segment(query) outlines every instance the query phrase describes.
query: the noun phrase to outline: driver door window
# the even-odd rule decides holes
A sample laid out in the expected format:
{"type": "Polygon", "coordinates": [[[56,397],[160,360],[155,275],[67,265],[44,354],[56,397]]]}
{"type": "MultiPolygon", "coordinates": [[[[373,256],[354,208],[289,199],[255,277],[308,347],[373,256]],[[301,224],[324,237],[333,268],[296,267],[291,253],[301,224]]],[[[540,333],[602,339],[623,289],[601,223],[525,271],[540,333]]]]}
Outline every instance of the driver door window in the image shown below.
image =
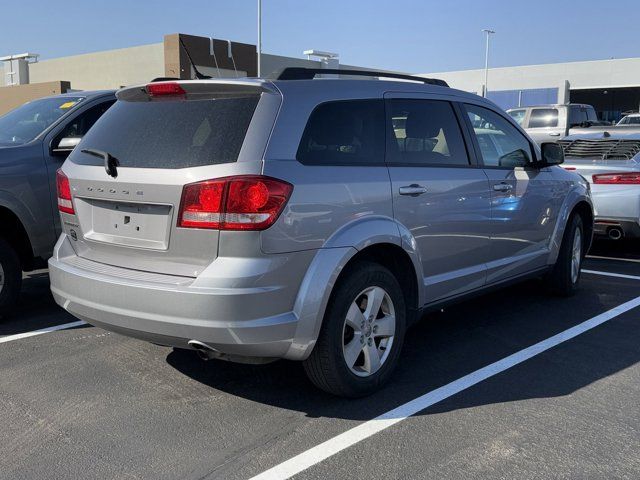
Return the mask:
{"type": "Polygon", "coordinates": [[[510,168],[527,166],[532,160],[532,150],[529,141],[510,123],[500,115],[488,109],[474,105],[464,104],[480,148],[482,159],[485,166],[510,168]]]}

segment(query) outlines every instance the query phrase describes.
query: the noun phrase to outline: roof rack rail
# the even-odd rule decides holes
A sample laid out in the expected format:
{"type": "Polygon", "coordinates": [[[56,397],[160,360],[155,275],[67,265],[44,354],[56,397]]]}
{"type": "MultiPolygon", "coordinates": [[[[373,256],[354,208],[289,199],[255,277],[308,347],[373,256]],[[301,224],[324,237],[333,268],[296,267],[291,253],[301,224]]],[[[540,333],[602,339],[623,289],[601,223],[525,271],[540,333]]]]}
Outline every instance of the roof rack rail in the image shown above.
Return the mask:
{"type": "Polygon", "coordinates": [[[446,87],[450,86],[444,80],[394,73],[378,71],[355,70],[347,69],[322,69],[299,67],[287,67],[280,71],[275,78],[277,80],[307,80],[314,79],[316,75],[328,74],[335,75],[361,76],[390,78],[406,80],[446,87]]]}

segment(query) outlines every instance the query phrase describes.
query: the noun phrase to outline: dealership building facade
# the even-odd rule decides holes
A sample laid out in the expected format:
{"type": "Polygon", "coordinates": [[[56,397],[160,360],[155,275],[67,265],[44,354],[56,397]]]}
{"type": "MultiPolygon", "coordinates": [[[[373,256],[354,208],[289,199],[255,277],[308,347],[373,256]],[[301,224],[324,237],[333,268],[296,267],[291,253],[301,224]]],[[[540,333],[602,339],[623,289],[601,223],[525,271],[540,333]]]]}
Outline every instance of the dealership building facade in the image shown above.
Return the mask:
{"type": "MultiPolygon", "coordinates": [[[[217,77],[253,77],[257,75],[257,45],[177,33],[165,35],[162,42],[126,48],[51,59],[39,61],[37,54],[29,53],[0,57],[0,115],[30,99],[77,90],[116,89],[125,86],[147,83],[157,77],[167,77],[185,79],[195,78],[195,70],[206,76],[217,77]]],[[[337,53],[310,50],[304,52],[306,58],[289,57],[265,53],[261,54],[261,70],[263,75],[269,75],[285,67],[340,68],[367,69],[363,67],[341,65],[337,53]]]]}
{"type": "MultiPolygon", "coordinates": [[[[73,90],[113,89],[128,85],[143,84],[156,77],[194,78],[195,70],[212,77],[257,76],[257,45],[177,33],[165,35],[162,42],[146,45],[38,61],[38,56],[30,53],[0,57],[0,115],[30,99],[73,90]]],[[[593,105],[602,120],[617,120],[626,112],[640,110],[640,58],[591,61],[495,68],[488,70],[488,97],[505,109],[521,106],[562,103],[585,103],[593,105]]],[[[363,69],[368,67],[341,65],[337,54],[324,52],[309,51],[306,59],[263,53],[261,57],[262,75],[268,75],[287,66],[363,69]]],[[[444,79],[452,87],[475,93],[483,92],[484,69],[428,73],[419,75],[444,79]]]]}
{"type": "MultiPolygon", "coordinates": [[[[640,110],[640,58],[604,60],[495,68],[489,69],[488,82],[488,97],[503,108],[543,104],[584,103],[593,105],[601,119],[610,121],[617,120],[626,112],[640,110]]],[[[478,93],[482,92],[484,80],[484,69],[431,73],[425,73],[424,76],[440,78],[448,82],[452,87],[467,91],[478,93]]]]}

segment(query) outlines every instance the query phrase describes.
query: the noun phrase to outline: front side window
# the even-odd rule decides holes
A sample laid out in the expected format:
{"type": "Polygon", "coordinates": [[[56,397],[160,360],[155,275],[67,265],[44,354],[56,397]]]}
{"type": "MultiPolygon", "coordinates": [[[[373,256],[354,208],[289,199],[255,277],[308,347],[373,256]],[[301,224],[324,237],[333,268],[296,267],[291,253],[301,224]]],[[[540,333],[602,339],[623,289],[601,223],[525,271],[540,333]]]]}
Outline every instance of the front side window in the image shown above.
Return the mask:
{"type": "Polygon", "coordinates": [[[521,166],[525,166],[532,161],[532,150],[528,140],[511,124],[499,114],[483,107],[467,104],[463,106],[467,112],[480,148],[483,162],[485,166],[511,168],[521,166]]]}
{"type": "Polygon", "coordinates": [[[385,127],[384,118],[384,104],[382,100],[354,100],[329,102],[319,105],[311,114],[303,134],[296,157],[303,164],[333,165],[384,164],[385,127]]]}
{"type": "Polygon", "coordinates": [[[414,99],[393,99],[388,102],[389,107],[388,112],[393,138],[387,144],[387,161],[390,163],[414,165],[468,165],[469,161],[464,142],[452,105],[445,101],[414,99]]]}
{"type": "Polygon", "coordinates": [[[17,108],[0,117],[0,146],[5,145],[20,145],[32,141],[45,130],[84,99],[81,97],[59,96],[61,97],[46,98],[32,101],[17,108]]]}
{"type": "Polygon", "coordinates": [[[528,125],[528,128],[535,128],[554,127],[558,126],[558,109],[532,109],[528,125]]]}

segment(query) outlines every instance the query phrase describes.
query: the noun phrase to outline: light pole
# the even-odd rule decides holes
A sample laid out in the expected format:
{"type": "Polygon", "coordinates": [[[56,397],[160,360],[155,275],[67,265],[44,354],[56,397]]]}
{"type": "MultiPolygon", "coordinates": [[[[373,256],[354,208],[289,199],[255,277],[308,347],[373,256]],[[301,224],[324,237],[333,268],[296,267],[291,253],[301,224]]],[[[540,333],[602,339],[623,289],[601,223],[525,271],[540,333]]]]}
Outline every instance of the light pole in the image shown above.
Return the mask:
{"type": "Polygon", "coordinates": [[[262,40],[262,0],[258,0],[258,29],[257,52],[257,76],[260,77],[261,75],[261,62],[262,40]]]}
{"type": "Polygon", "coordinates": [[[485,71],[484,78],[483,93],[483,97],[487,98],[488,86],[487,88],[488,82],[489,58],[489,47],[490,35],[496,33],[495,31],[488,29],[483,29],[482,32],[486,33],[486,38],[485,61],[485,71]]]}

